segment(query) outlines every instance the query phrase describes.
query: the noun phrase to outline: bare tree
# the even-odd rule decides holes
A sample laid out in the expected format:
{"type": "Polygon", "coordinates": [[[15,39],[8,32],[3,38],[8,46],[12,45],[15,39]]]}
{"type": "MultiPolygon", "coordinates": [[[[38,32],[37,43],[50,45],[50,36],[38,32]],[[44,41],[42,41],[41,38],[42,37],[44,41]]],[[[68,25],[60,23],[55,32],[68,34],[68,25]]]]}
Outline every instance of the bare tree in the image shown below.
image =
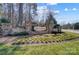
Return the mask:
{"type": "Polygon", "coordinates": [[[24,27],[23,26],[23,22],[25,21],[25,27],[27,27],[26,25],[28,22],[28,26],[30,32],[32,29],[32,21],[33,21],[36,14],[37,6],[37,4],[35,3],[27,3],[26,5],[26,11],[27,12],[23,13],[25,10],[25,9],[22,8],[24,8],[24,4],[22,3],[17,4],[16,2],[16,4],[10,3],[5,3],[1,6],[3,6],[3,15],[7,20],[11,22],[12,27],[14,27],[15,23],[17,27],[18,26],[24,27]],[[16,11],[16,9],[17,9],[17,10],[16,11]],[[25,14],[26,14],[26,15],[25,16],[25,14]],[[24,19],[25,19],[26,20],[24,20],[24,19]]]}
{"type": "MultiPolygon", "coordinates": [[[[34,20],[33,16],[34,17],[36,13],[35,12],[37,8],[37,4],[31,3],[27,3],[26,6],[26,11],[27,13],[25,23],[25,27],[27,23],[29,27],[28,28],[29,31],[33,30],[32,29],[32,24],[33,26],[32,21],[34,20]],[[31,11],[32,11],[32,12],[31,13],[31,11]]],[[[26,29],[27,29],[27,28],[26,27],[26,29]]]]}
{"type": "Polygon", "coordinates": [[[18,9],[19,13],[18,19],[19,17],[18,24],[20,26],[22,26],[23,14],[23,3],[19,3],[19,11],[18,9]]]}
{"type": "Polygon", "coordinates": [[[18,16],[19,12],[18,11],[19,6],[16,2],[14,5],[14,23],[16,24],[14,24],[16,28],[18,25],[19,17],[18,16]]]}
{"type": "Polygon", "coordinates": [[[31,5],[32,11],[32,17],[31,15],[32,19],[32,26],[31,30],[34,31],[34,27],[35,25],[33,21],[35,20],[35,16],[37,16],[37,12],[36,14],[37,8],[37,4],[36,3],[32,3],[31,5]]]}
{"type": "Polygon", "coordinates": [[[2,17],[2,4],[0,4],[0,17],[2,17]]]}
{"type": "Polygon", "coordinates": [[[11,4],[7,4],[8,14],[8,19],[11,23],[11,4]]]}
{"type": "Polygon", "coordinates": [[[7,10],[8,10],[7,5],[7,3],[3,3],[5,4],[2,4],[2,11],[3,9],[2,13],[3,11],[3,16],[2,17],[6,19],[8,19],[8,15],[7,10]]]}
{"type": "Polygon", "coordinates": [[[13,29],[15,23],[14,20],[14,7],[13,3],[8,3],[7,6],[8,12],[7,16],[8,14],[8,19],[10,22],[13,29]]]}

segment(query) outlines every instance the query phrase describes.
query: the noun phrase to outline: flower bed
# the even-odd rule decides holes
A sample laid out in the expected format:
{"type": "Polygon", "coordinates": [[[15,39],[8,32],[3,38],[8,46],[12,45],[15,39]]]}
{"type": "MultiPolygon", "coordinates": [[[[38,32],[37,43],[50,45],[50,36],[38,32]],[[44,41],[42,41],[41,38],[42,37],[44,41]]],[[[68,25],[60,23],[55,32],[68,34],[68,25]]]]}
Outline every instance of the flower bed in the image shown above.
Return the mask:
{"type": "Polygon", "coordinates": [[[69,32],[65,32],[65,33],[55,35],[53,34],[49,34],[37,35],[30,37],[25,37],[17,39],[13,44],[19,44],[17,45],[22,44],[33,44],[46,43],[44,44],[55,42],[60,42],[66,40],[75,39],[73,38],[78,38],[79,36],[79,34],[69,32]]]}

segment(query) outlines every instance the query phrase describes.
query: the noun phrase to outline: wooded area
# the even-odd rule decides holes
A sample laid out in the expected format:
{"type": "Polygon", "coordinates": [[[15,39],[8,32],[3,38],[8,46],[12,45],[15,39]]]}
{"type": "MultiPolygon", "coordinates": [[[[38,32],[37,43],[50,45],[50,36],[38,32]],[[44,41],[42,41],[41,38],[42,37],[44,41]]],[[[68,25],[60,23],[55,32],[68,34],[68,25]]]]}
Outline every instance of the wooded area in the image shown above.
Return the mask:
{"type": "Polygon", "coordinates": [[[48,14],[45,20],[45,23],[42,22],[44,22],[43,19],[40,23],[37,17],[37,21],[35,21],[35,17],[38,16],[37,9],[37,4],[35,3],[14,3],[16,4],[10,3],[2,3],[4,4],[0,4],[0,22],[1,26],[0,26],[4,33],[5,33],[6,30],[8,33],[15,31],[14,30],[16,31],[14,32],[19,32],[17,31],[21,32],[19,31],[24,32],[24,31],[26,32],[30,31],[28,32],[34,31],[34,27],[40,25],[38,26],[45,27],[46,27],[46,30],[49,34],[52,30],[53,31],[55,25],[56,27],[57,23],[57,22],[53,16],[54,16],[52,12],[51,12],[49,9],[48,14]]]}

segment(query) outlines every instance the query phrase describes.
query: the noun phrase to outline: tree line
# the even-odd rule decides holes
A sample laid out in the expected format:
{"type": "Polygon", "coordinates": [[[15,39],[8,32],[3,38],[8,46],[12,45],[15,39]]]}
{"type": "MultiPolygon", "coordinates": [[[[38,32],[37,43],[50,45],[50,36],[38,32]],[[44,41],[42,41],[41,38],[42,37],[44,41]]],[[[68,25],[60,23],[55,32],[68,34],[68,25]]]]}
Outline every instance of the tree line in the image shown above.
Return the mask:
{"type": "Polygon", "coordinates": [[[31,22],[32,18],[33,19],[32,17],[33,13],[34,15],[37,7],[37,4],[33,3],[28,4],[30,3],[22,4],[24,3],[17,3],[19,4],[15,3],[16,4],[10,3],[2,3],[4,4],[0,4],[0,10],[1,8],[0,12],[2,13],[0,13],[2,18],[4,18],[11,22],[12,25],[20,26],[24,24],[23,23],[27,21],[31,22]],[[31,13],[31,11],[32,11],[32,12],[31,13]],[[23,22],[23,20],[24,20],[24,21],[23,22]]]}
{"type": "Polygon", "coordinates": [[[75,22],[77,23],[71,23],[65,24],[61,27],[64,29],[72,29],[79,30],[79,22],[75,22]]]}
{"type": "MultiPolygon", "coordinates": [[[[27,29],[27,22],[29,25],[29,31],[33,30],[34,26],[33,28],[33,22],[35,24],[37,24],[37,22],[35,23],[33,21],[35,16],[38,16],[37,11],[37,4],[35,3],[2,3],[4,4],[0,4],[0,15],[2,19],[3,22],[6,22],[4,21],[8,22],[9,24],[9,21],[12,26],[12,28],[17,27],[24,27],[22,28],[27,29]],[[6,20],[7,20],[8,21],[6,21],[6,20]]],[[[41,22],[42,24],[39,25],[44,25],[48,31],[48,32],[52,30],[53,28],[57,23],[56,19],[52,16],[54,16],[52,12],[49,10],[49,11],[46,18],[45,24],[42,23],[44,21],[41,22]]]]}

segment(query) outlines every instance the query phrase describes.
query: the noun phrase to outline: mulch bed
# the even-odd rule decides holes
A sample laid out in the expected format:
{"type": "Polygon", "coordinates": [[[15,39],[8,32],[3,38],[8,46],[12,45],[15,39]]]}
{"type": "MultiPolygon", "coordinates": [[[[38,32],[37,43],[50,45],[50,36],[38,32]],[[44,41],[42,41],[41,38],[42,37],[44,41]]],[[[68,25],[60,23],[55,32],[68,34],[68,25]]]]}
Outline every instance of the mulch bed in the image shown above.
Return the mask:
{"type": "Polygon", "coordinates": [[[42,41],[38,42],[40,41],[34,42],[36,41],[28,42],[24,42],[16,43],[12,43],[12,45],[23,45],[28,44],[26,45],[33,44],[44,44],[55,43],[59,43],[65,41],[65,42],[68,41],[76,39],[78,39],[79,37],[78,38],[68,39],[63,40],[51,41],[42,41]]]}

